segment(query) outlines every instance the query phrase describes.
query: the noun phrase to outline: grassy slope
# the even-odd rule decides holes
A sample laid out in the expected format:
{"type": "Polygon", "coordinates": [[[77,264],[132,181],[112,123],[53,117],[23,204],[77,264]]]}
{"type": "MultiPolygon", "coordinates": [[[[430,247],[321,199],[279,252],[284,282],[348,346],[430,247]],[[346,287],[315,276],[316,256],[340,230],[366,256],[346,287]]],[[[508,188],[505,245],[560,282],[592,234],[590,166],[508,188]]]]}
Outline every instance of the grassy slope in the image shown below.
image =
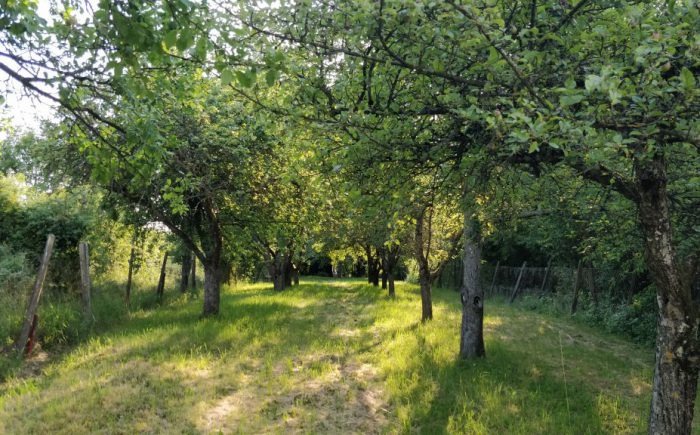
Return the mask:
{"type": "Polygon", "coordinates": [[[305,280],[300,287],[276,295],[263,285],[252,285],[225,292],[219,319],[199,320],[200,303],[183,298],[157,310],[134,313],[130,320],[49,364],[41,376],[6,381],[0,388],[0,433],[131,433],[139,431],[171,433],[230,432],[293,432],[556,433],[644,432],[650,392],[651,352],[560,319],[549,318],[496,303],[487,306],[486,330],[488,359],[467,363],[456,359],[459,318],[458,296],[452,291],[435,290],[435,320],[426,326],[418,323],[420,301],[415,286],[399,285],[397,300],[389,300],[382,291],[353,280],[333,281],[305,280]]]}

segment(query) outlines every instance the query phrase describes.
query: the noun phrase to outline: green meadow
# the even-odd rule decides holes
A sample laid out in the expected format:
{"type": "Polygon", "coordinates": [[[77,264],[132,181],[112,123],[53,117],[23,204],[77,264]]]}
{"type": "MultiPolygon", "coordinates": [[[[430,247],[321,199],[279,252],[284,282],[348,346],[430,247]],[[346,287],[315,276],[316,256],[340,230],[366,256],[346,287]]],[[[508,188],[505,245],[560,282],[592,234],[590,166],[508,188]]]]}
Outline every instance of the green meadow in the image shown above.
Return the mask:
{"type": "Polygon", "coordinates": [[[466,362],[457,359],[460,309],[457,292],[435,289],[435,321],[421,325],[418,287],[400,282],[395,300],[361,280],[302,279],[301,285],[276,293],[266,284],[241,285],[224,290],[219,317],[200,319],[201,303],[193,296],[172,297],[161,306],[134,312],[82,344],[48,355],[42,352],[27,363],[35,369],[18,371],[0,386],[0,433],[399,433],[521,433],[525,434],[638,433],[645,432],[651,388],[653,352],[564,319],[544,316],[493,300],[486,305],[485,328],[487,359],[466,362]]]}

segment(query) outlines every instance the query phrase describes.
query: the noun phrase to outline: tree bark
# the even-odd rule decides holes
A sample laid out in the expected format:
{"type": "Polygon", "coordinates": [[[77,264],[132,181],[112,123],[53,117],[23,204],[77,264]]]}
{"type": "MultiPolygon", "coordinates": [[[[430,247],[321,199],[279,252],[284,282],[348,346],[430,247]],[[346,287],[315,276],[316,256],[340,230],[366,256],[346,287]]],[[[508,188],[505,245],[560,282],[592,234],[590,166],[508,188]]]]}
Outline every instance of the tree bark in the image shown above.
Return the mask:
{"type": "Polygon", "coordinates": [[[219,313],[220,299],[220,288],[223,275],[223,269],[219,261],[214,261],[203,264],[204,270],[204,291],[203,314],[204,317],[216,315],[219,313]]]}
{"type": "Polygon", "coordinates": [[[191,266],[192,266],[190,279],[191,279],[190,283],[190,287],[193,292],[197,290],[196,269],[197,261],[197,257],[194,255],[192,255],[192,261],[191,266]]]}
{"type": "Polygon", "coordinates": [[[158,296],[159,299],[162,299],[164,291],[165,280],[166,274],[166,269],[168,256],[168,252],[167,251],[164,255],[163,261],[161,269],[158,283],[156,292],[158,296]]]}
{"type": "Polygon", "coordinates": [[[421,293],[422,312],[421,321],[425,322],[433,319],[432,307],[431,286],[430,278],[428,272],[427,279],[424,273],[420,273],[420,277],[419,277],[421,293]]]}
{"type": "Polygon", "coordinates": [[[484,295],[479,280],[479,274],[481,254],[480,237],[480,231],[478,223],[465,214],[464,229],[463,282],[461,290],[462,314],[460,349],[460,357],[465,358],[484,357],[485,353],[483,334],[484,295]]]}
{"type": "Polygon", "coordinates": [[[389,297],[394,298],[395,296],[395,278],[393,272],[394,271],[389,271],[388,273],[387,271],[388,289],[388,293],[389,297]]]}
{"type": "Polygon", "coordinates": [[[273,255],[270,267],[273,283],[273,289],[276,291],[280,291],[284,290],[286,281],[285,276],[285,261],[284,257],[279,250],[273,255]]]}
{"type": "Polygon", "coordinates": [[[284,288],[291,287],[292,285],[293,264],[292,261],[292,255],[293,254],[289,253],[284,256],[284,262],[283,266],[284,274],[284,288]]]}
{"type": "Polygon", "coordinates": [[[293,285],[298,287],[299,283],[300,276],[299,272],[299,268],[295,265],[293,265],[293,272],[292,270],[293,276],[293,285]]]}
{"type": "Polygon", "coordinates": [[[365,248],[366,255],[367,261],[367,273],[368,283],[372,285],[373,279],[373,261],[371,247],[370,245],[366,245],[365,248]]]}
{"type": "Polygon", "coordinates": [[[431,287],[431,273],[429,267],[428,259],[424,250],[423,226],[425,209],[418,215],[416,220],[415,235],[415,253],[419,268],[419,280],[421,292],[422,314],[421,321],[425,322],[433,318],[432,308],[431,287]]]}
{"type": "Polygon", "coordinates": [[[690,282],[681,279],[679,264],[673,242],[665,166],[662,155],[657,155],[650,161],[635,163],[636,183],[639,194],[639,213],[642,230],[645,238],[646,263],[656,286],[659,314],[656,347],[656,357],[648,432],[652,434],[691,434],[698,379],[698,317],[692,298],[690,282]]]}
{"type": "Polygon", "coordinates": [[[182,258],[181,268],[180,293],[186,293],[189,284],[189,280],[190,272],[192,268],[192,253],[187,249],[182,258]]]}

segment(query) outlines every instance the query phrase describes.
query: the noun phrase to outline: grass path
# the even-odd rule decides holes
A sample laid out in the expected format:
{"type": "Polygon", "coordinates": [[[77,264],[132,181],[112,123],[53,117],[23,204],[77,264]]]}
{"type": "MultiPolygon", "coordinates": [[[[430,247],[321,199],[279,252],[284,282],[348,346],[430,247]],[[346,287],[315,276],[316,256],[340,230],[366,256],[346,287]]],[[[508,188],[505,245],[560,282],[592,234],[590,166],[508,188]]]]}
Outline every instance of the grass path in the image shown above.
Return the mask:
{"type": "Polygon", "coordinates": [[[644,433],[650,391],[652,352],[560,319],[550,318],[497,303],[488,304],[486,322],[488,359],[467,363],[456,358],[459,318],[458,296],[452,291],[435,290],[435,320],[426,326],[418,323],[420,301],[415,286],[399,284],[397,300],[389,300],[382,291],[355,280],[305,280],[300,287],[276,294],[268,286],[252,285],[226,291],[222,300],[221,315],[216,319],[199,320],[200,302],[182,298],[156,310],[134,313],[129,322],[90,341],[48,364],[40,375],[7,380],[0,388],[0,433],[326,433],[382,433],[407,432],[434,433],[644,433]]]}

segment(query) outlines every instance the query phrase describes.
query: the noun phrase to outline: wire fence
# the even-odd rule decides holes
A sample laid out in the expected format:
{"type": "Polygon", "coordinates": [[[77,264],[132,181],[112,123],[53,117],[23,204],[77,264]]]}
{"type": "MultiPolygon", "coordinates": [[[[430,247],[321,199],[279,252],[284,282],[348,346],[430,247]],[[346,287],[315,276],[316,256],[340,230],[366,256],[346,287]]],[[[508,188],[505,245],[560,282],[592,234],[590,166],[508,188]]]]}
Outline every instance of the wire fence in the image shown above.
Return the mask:
{"type": "MultiPolygon", "coordinates": [[[[522,266],[518,267],[495,264],[482,264],[480,271],[480,282],[486,296],[498,296],[513,297],[517,285],[516,298],[525,295],[541,295],[549,293],[574,292],[578,268],[565,266],[522,266]]],[[[601,271],[593,268],[581,267],[580,291],[590,294],[598,294],[601,290],[610,288],[610,271],[601,271]]],[[[461,260],[455,259],[448,263],[435,283],[437,287],[453,289],[457,290],[461,287],[463,270],[461,260]]]]}

